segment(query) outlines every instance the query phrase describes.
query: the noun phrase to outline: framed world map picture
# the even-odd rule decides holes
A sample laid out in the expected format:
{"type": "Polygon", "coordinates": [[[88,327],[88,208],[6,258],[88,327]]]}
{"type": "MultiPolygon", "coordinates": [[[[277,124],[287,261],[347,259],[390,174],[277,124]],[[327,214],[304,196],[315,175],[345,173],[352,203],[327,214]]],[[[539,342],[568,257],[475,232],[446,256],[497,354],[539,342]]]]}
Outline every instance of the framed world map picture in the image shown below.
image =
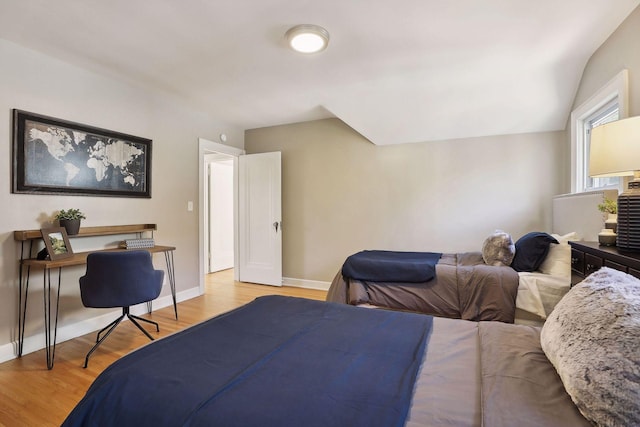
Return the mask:
{"type": "Polygon", "coordinates": [[[70,194],[104,196],[151,198],[151,140],[93,127],[14,109],[13,114],[13,140],[12,193],[70,194]]]}

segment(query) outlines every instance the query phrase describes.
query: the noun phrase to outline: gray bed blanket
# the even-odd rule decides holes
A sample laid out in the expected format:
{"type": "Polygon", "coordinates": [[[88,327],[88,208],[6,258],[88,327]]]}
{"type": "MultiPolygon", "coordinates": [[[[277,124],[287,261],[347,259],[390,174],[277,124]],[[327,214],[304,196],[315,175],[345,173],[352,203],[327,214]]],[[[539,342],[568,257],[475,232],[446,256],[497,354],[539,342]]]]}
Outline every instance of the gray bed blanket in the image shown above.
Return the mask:
{"type": "Polygon", "coordinates": [[[442,318],[433,318],[433,329],[419,377],[416,383],[410,415],[405,427],[422,427],[427,426],[450,427],[585,427],[592,426],[580,413],[565,390],[558,374],[543,352],[540,343],[540,328],[522,325],[513,325],[500,322],[471,322],[442,318]]]}
{"type": "Polygon", "coordinates": [[[491,320],[513,323],[515,316],[515,304],[519,280],[517,272],[510,267],[502,266],[490,266],[484,263],[480,251],[455,254],[443,254],[436,266],[436,277],[428,282],[414,283],[366,281],[345,279],[339,271],[334,279],[327,295],[327,301],[338,302],[355,305],[367,304],[385,308],[422,313],[451,318],[457,318],[474,321],[491,320]]]}

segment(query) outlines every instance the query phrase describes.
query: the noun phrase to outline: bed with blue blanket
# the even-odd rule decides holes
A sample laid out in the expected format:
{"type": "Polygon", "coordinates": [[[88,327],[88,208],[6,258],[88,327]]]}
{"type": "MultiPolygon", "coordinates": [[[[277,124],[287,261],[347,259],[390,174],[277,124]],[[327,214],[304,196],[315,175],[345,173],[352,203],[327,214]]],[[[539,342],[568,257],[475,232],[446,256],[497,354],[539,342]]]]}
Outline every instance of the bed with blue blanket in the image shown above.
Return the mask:
{"type": "Polygon", "coordinates": [[[327,296],[327,301],[408,311],[444,317],[477,321],[490,320],[514,323],[519,281],[518,273],[509,266],[486,265],[480,252],[471,252],[452,254],[424,252],[362,251],[348,257],[342,267],[333,280],[327,296]]]}
{"type": "Polygon", "coordinates": [[[372,310],[340,304],[277,296],[269,296],[149,344],[120,359],[98,376],[85,395],[65,421],[62,426],[172,426],[385,426],[481,426],[546,425],[589,426],[571,401],[553,367],[541,352],[539,328],[495,322],[470,322],[388,310],[372,310]]]}

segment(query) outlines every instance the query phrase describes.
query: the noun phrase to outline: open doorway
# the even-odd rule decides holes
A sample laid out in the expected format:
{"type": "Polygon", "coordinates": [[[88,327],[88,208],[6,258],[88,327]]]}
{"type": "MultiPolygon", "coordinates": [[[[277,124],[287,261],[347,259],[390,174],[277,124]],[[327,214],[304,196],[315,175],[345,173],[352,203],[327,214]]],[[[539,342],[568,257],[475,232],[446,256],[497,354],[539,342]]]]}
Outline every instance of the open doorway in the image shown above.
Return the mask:
{"type": "Polygon", "coordinates": [[[218,153],[204,155],[207,168],[205,203],[207,230],[205,230],[207,241],[205,245],[207,263],[205,267],[205,273],[211,273],[234,268],[234,211],[233,207],[234,195],[234,156],[218,153]]]}
{"type": "Polygon", "coordinates": [[[233,250],[234,254],[233,271],[234,280],[281,286],[282,282],[281,174],[281,156],[280,152],[245,155],[244,150],[205,140],[199,139],[199,251],[200,295],[205,291],[205,275],[210,270],[209,257],[209,241],[218,238],[210,236],[209,217],[209,164],[211,159],[232,158],[233,170],[233,250]]]}
{"type": "MultiPolygon", "coordinates": [[[[199,284],[200,294],[204,293],[205,287],[205,276],[210,270],[210,243],[217,239],[211,237],[209,213],[209,186],[209,165],[214,159],[230,161],[232,172],[231,185],[232,203],[229,213],[226,207],[223,215],[229,215],[233,218],[237,218],[237,189],[233,187],[237,184],[237,157],[244,154],[244,150],[204,139],[199,139],[199,245],[200,260],[199,265],[199,284]]],[[[237,279],[238,269],[237,270],[238,248],[233,242],[237,242],[237,224],[232,224],[232,240],[234,279],[237,279]]],[[[217,212],[215,206],[212,211],[217,212]]],[[[229,246],[228,242],[225,246],[229,246]]]]}

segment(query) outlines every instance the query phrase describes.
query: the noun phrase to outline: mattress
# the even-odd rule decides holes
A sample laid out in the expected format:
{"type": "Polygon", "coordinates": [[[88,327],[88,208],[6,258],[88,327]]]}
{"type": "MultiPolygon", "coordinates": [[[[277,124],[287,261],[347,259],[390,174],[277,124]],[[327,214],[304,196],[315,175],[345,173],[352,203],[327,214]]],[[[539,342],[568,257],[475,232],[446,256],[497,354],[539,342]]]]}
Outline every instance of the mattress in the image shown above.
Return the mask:
{"type": "MultiPolygon", "coordinates": [[[[370,308],[388,308],[425,313],[445,317],[460,318],[460,298],[458,294],[459,284],[444,280],[428,282],[423,284],[407,283],[402,284],[395,283],[385,286],[385,282],[367,282],[345,279],[339,271],[332,283],[327,296],[327,301],[340,302],[370,308]],[[430,298],[431,306],[425,303],[425,298],[430,298]]],[[[571,285],[569,277],[561,277],[539,272],[511,272],[517,276],[517,288],[514,301],[507,299],[513,305],[501,304],[501,310],[508,310],[507,316],[497,315],[490,312],[483,317],[475,315],[474,311],[466,312],[466,320],[499,320],[513,322],[507,317],[515,315],[510,311],[515,307],[516,324],[520,321],[519,316],[524,314],[527,320],[539,325],[548,316],[559,301],[569,290],[571,285]]],[[[494,277],[486,281],[482,293],[477,293],[474,302],[466,306],[474,307],[493,306],[494,300],[505,301],[504,296],[511,295],[511,291],[506,292],[503,286],[491,287],[490,280],[501,282],[494,277]]],[[[454,255],[444,254],[444,261],[449,268],[454,263],[447,261],[454,255]]],[[[473,289],[476,287],[465,282],[467,289],[473,289]]],[[[437,268],[441,273],[444,267],[442,262],[437,268]]],[[[497,267],[486,267],[485,270],[497,269],[497,267]]],[[[451,276],[458,280],[458,274],[451,276]]],[[[501,267],[502,272],[509,267],[501,267]]]]}
{"type": "Polygon", "coordinates": [[[117,361],[100,375],[66,421],[64,426],[99,425],[235,425],[249,426],[350,425],[362,421],[367,425],[391,425],[366,411],[380,408],[380,399],[395,399],[397,387],[380,382],[392,369],[401,372],[399,384],[408,385],[409,397],[401,423],[392,425],[421,426],[589,426],[565,391],[559,376],[540,348],[540,328],[496,322],[473,322],[382,310],[367,310],[352,306],[285,297],[263,297],[268,304],[251,304],[152,343],[117,361]],[[377,330],[387,323],[395,333],[384,335],[392,339],[376,347],[377,330]],[[315,369],[331,374],[311,385],[300,380],[315,369]],[[217,398],[236,393],[234,405],[216,404],[217,398]],[[331,360],[319,355],[328,349],[344,356],[331,360]],[[186,412],[189,422],[176,422],[176,410],[186,412]],[[347,410],[358,418],[345,423],[341,411],[347,410]],[[274,338],[284,332],[285,339],[274,346],[274,338]],[[330,384],[331,388],[320,393],[318,386],[330,384]],[[339,307],[340,317],[327,308],[339,307]],[[284,371],[272,370],[273,365],[283,365],[284,371]],[[353,320],[358,325],[355,329],[348,327],[353,320]]]}
{"type": "Polygon", "coordinates": [[[436,277],[426,282],[407,282],[358,280],[344,277],[340,270],[334,278],[327,294],[327,301],[338,302],[354,305],[366,304],[391,309],[408,311],[444,317],[477,321],[488,320],[513,323],[515,315],[515,304],[519,278],[517,272],[510,267],[504,266],[490,266],[485,264],[480,251],[454,254],[443,254],[436,265],[436,277]]]}

